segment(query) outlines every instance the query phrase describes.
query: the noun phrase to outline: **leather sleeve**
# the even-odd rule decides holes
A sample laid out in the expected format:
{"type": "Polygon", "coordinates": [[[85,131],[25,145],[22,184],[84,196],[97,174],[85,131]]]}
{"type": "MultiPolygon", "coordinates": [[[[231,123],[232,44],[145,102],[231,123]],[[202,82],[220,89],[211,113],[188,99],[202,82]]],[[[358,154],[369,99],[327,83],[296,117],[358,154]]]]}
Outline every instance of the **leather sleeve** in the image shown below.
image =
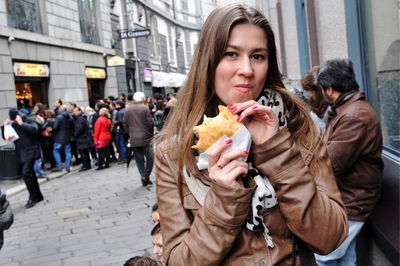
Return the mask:
{"type": "Polygon", "coordinates": [[[361,153],[364,149],[365,143],[367,140],[367,135],[368,131],[364,121],[358,118],[349,116],[350,117],[342,117],[340,122],[336,124],[335,128],[333,128],[329,135],[328,140],[328,152],[332,165],[335,176],[339,176],[346,172],[359,158],[361,153]]]}
{"type": "Polygon", "coordinates": [[[269,178],[276,191],[280,209],[286,221],[288,228],[311,248],[313,252],[321,254],[327,254],[340,245],[347,235],[348,228],[346,211],[334,177],[326,150],[326,146],[322,141],[317,149],[321,158],[322,159],[312,158],[312,152],[306,151],[303,159],[299,148],[293,140],[289,131],[285,128],[264,143],[253,147],[252,151],[255,159],[256,168],[269,178]],[[317,164],[323,165],[317,168],[317,164]]]}
{"type": "MultiPolygon", "coordinates": [[[[177,176],[173,174],[178,169],[173,169],[177,164],[166,158],[160,150],[156,150],[156,165],[157,197],[159,208],[161,229],[163,237],[164,248],[163,249],[166,265],[172,265],[176,266],[181,265],[217,265],[224,259],[242,228],[250,208],[251,200],[254,188],[233,188],[214,183],[213,182],[206,198],[204,206],[200,207],[194,217],[191,217],[190,210],[185,209],[181,200],[177,180],[177,176]]],[[[189,193],[186,194],[193,196],[189,193]]]]}

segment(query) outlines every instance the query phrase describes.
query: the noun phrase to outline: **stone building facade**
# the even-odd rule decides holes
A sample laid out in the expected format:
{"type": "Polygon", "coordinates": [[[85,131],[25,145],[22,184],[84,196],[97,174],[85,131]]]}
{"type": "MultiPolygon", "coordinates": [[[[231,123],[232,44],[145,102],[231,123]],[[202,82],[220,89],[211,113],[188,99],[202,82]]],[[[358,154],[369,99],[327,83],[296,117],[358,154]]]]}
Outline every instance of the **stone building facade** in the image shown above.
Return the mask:
{"type": "Polygon", "coordinates": [[[74,102],[82,106],[92,105],[99,98],[118,94],[115,67],[106,67],[105,55],[114,54],[109,0],[91,0],[87,1],[79,0],[2,0],[0,4],[0,80],[0,120],[3,121],[8,115],[8,108],[17,106],[17,100],[26,99],[30,106],[42,101],[52,109],[54,100],[60,98],[65,102],[74,102]]]}
{"type": "Polygon", "coordinates": [[[136,91],[144,91],[147,96],[152,96],[156,91],[165,94],[171,92],[176,92],[183,83],[191,63],[191,58],[195,48],[201,24],[201,1],[189,0],[116,0],[112,12],[119,18],[118,31],[119,37],[116,41],[116,47],[121,46],[121,55],[125,60],[125,66],[117,66],[117,73],[121,73],[121,77],[117,80],[121,92],[132,93],[136,91]],[[127,34],[135,37],[124,38],[127,34]],[[125,71],[126,78],[122,77],[125,71]]]}

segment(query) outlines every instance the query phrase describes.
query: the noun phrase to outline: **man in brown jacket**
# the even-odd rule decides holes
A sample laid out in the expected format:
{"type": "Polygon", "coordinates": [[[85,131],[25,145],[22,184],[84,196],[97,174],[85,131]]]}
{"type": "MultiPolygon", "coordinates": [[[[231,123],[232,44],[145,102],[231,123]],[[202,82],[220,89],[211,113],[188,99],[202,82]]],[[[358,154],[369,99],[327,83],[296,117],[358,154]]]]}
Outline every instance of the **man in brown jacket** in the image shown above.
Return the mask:
{"type": "Polygon", "coordinates": [[[143,92],[136,92],[133,96],[133,104],[128,105],[124,114],[123,123],[127,133],[129,133],[130,146],[133,147],[133,151],[136,164],[141,175],[142,186],[146,186],[152,184],[150,180],[150,176],[153,166],[153,156],[150,144],[153,136],[154,128],[154,122],[149,108],[144,105],[145,95],[143,92]]]}
{"type": "Polygon", "coordinates": [[[379,121],[371,107],[367,102],[364,92],[360,92],[355,77],[352,61],[343,59],[337,59],[328,61],[320,67],[317,75],[318,83],[321,87],[324,98],[331,107],[329,114],[327,128],[325,135],[328,145],[328,152],[339,189],[348,212],[349,228],[349,234],[346,240],[333,252],[325,256],[316,255],[318,265],[356,265],[356,253],[355,249],[356,237],[368,216],[372,213],[379,199],[383,165],[381,157],[382,147],[382,135],[379,121]]]}

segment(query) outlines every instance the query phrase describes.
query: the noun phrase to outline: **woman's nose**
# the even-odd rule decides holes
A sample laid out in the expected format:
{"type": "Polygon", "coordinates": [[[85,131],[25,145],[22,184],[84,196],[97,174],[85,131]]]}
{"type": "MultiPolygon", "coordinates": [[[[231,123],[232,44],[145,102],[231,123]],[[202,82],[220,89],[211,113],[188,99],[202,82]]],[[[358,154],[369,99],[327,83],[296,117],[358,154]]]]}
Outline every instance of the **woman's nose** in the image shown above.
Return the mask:
{"type": "Polygon", "coordinates": [[[238,74],[246,76],[248,76],[252,75],[253,71],[253,69],[250,58],[247,58],[247,57],[240,60],[239,65],[238,74]]]}

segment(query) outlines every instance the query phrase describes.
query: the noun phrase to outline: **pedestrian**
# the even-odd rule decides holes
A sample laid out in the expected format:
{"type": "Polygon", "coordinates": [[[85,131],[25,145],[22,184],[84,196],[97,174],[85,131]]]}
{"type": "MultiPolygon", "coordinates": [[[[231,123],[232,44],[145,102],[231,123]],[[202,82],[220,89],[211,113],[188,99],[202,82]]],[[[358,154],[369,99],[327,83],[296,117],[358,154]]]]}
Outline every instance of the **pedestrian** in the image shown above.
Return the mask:
{"type": "Polygon", "coordinates": [[[163,241],[161,232],[161,228],[159,223],[156,223],[151,232],[152,241],[153,247],[153,252],[155,256],[157,261],[161,263],[163,265],[164,260],[163,255],[163,241]]]}
{"type": "Polygon", "coordinates": [[[67,110],[66,105],[61,105],[59,108],[57,117],[53,126],[53,131],[55,142],[53,148],[53,154],[56,161],[56,168],[52,170],[55,172],[61,172],[62,170],[61,152],[63,149],[65,156],[65,170],[70,173],[71,161],[71,136],[73,136],[74,126],[74,120],[71,115],[67,110]]]}
{"type": "Polygon", "coordinates": [[[125,104],[126,103],[121,100],[116,101],[116,111],[117,109],[116,117],[114,122],[114,126],[116,130],[117,138],[117,144],[119,148],[119,160],[118,164],[123,164],[127,162],[128,151],[127,144],[127,135],[124,128],[123,120],[125,112],[125,104]]]}
{"type": "MultiPolygon", "coordinates": [[[[94,129],[94,125],[93,120],[94,120],[94,116],[96,113],[94,109],[89,106],[87,106],[84,111],[84,113],[88,121],[91,135],[93,140],[94,129]]],[[[97,158],[98,160],[96,149],[94,145],[93,145],[89,147],[89,151],[92,159],[91,163],[95,165],[99,165],[97,163],[97,158]]]]}
{"type": "Polygon", "coordinates": [[[126,96],[125,93],[120,93],[118,99],[124,102],[124,104],[126,100],[126,96]]]}
{"type": "Polygon", "coordinates": [[[124,266],[160,266],[160,264],[152,258],[141,256],[136,256],[127,260],[123,265],[124,266]]]}
{"type": "Polygon", "coordinates": [[[320,87],[317,82],[316,75],[317,77],[318,66],[315,66],[303,76],[301,80],[302,89],[306,90],[309,96],[309,102],[311,109],[311,116],[316,123],[322,131],[325,131],[327,121],[328,117],[328,104],[324,101],[322,93],[322,89],[320,87]]]}
{"type": "Polygon", "coordinates": [[[136,92],[133,96],[133,103],[127,107],[123,120],[126,131],[129,134],[130,144],[133,149],[134,158],[140,174],[141,176],[141,181],[143,186],[151,185],[150,175],[153,167],[153,153],[150,144],[153,136],[154,128],[154,124],[150,109],[144,105],[144,101],[146,100],[144,92],[136,92]]]}
{"type": "Polygon", "coordinates": [[[7,125],[11,125],[20,138],[14,141],[17,155],[22,166],[22,177],[29,193],[29,198],[25,206],[26,208],[30,208],[34,206],[39,202],[43,200],[43,196],[40,189],[36,175],[33,168],[35,160],[40,159],[40,144],[38,138],[37,139],[38,126],[31,117],[25,117],[23,119],[17,109],[11,108],[9,111],[9,119],[5,120],[2,127],[2,136],[4,140],[4,127],[7,125]]]}
{"type": "Polygon", "coordinates": [[[152,207],[152,212],[151,217],[154,224],[159,223],[159,218],[158,205],[156,202],[152,207]]]}
{"type": "Polygon", "coordinates": [[[210,13],[202,29],[185,85],[180,90],[176,105],[163,129],[156,138],[156,166],[157,196],[163,240],[163,257],[166,265],[286,265],[297,265],[301,257],[301,265],[312,265],[315,261],[313,253],[327,254],[339,246],[347,234],[347,219],[345,209],[330,164],[320,130],[315,125],[304,102],[285,89],[279,72],[273,31],[269,22],[257,9],[240,5],[229,5],[215,9],[210,13]],[[198,153],[191,148],[197,139],[192,128],[200,124],[204,116],[216,116],[219,105],[227,105],[231,113],[247,128],[251,135],[250,151],[238,149],[222,152],[232,145],[232,138],[222,142],[208,156],[208,167],[200,172],[197,166],[198,153]]]}
{"type": "Polygon", "coordinates": [[[111,122],[109,118],[110,116],[109,110],[104,107],[99,110],[99,118],[96,120],[94,128],[94,134],[93,138],[94,140],[94,144],[97,150],[98,156],[98,166],[96,170],[101,170],[109,167],[110,159],[110,154],[109,150],[111,141],[111,122]]]}
{"type": "Polygon", "coordinates": [[[41,136],[42,141],[41,141],[44,160],[44,165],[49,164],[50,164],[50,169],[56,168],[56,162],[53,153],[54,140],[53,133],[53,126],[55,122],[55,113],[52,109],[48,109],[44,111],[45,113],[45,122],[42,127],[42,134],[41,132],[42,138],[41,136]]]}
{"type": "Polygon", "coordinates": [[[6,194],[4,190],[0,188],[0,251],[4,243],[4,231],[9,229],[11,225],[12,225],[14,220],[14,216],[10,206],[9,202],[6,198],[6,194]]]}
{"type": "Polygon", "coordinates": [[[154,121],[155,129],[155,133],[159,133],[161,130],[164,124],[165,119],[164,114],[164,110],[165,104],[161,101],[157,101],[156,104],[156,110],[154,114],[154,121]]]}
{"type": "Polygon", "coordinates": [[[45,173],[42,168],[42,162],[43,156],[42,147],[43,143],[42,132],[44,128],[45,119],[43,118],[34,111],[32,111],[30,115],[33,120],[34,120],[38,127],[37,138],[39,139],[40,147],[40,153],[41,155],[39,159],[35,160],[34,165],[34,169],[35,173],[38,178],[45,178],[47,177],[45,173]]]}
{"type": "Polygon", "coordinates": [[[74,110],[74,116],[76,117],[74,127],[74,135],[76,142],[77,148],[80,154],[82,162],[82,166],[79,172],[85,171],[91,169],[91,163],[89,153],[89,148],[93,146],[93,140],[90,127],[89,128],[89,123],[81,108],[77,106],[74,110]]]}
{"type": "Polygon", "coordinates": [[[372,108],[366,100],[365,93],[359,91],[359,86],[355,78],[352,62],[347,59],[335,59],[328,61],[319,68],[317,76],[318,84],[322,87],[323,97],[331,106],[325,135],[328,145],[328,153],[340,192],[348,213],[349,225],[349,234],[345,241],[334,251],[326,256],[316,255],[318,265],[356,265],[356,238],[365,222],[376,206],[380,196],[383,162],[381,158],[382,148],[382,136],[380,123],[372,108]]]}
{"type": "Polygon", "coordinates": [[[57,117],[59,111],[59,107],[63,105],[63,103],[62,99],[58,98],[60,99],[56,99],[54,103],[54,111],[57,117]]]}

